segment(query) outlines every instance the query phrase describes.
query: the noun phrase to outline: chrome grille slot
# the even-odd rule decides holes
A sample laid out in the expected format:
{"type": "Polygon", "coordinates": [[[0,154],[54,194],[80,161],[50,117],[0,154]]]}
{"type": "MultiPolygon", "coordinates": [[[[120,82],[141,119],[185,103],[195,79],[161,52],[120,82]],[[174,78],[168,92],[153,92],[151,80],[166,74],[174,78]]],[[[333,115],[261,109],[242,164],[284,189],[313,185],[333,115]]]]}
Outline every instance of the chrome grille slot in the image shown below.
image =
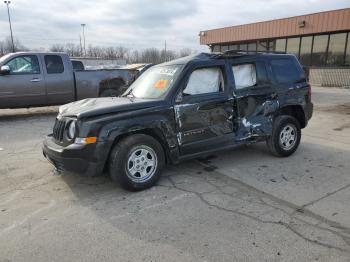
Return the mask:
{"type": "Polygon", "coordinates": [[[55,139],[56,140],[61,142],[63,141],[65,126],[65,122],[64,120],[60,120],[56,119],[53,130],[53,136],[55,139]]]}

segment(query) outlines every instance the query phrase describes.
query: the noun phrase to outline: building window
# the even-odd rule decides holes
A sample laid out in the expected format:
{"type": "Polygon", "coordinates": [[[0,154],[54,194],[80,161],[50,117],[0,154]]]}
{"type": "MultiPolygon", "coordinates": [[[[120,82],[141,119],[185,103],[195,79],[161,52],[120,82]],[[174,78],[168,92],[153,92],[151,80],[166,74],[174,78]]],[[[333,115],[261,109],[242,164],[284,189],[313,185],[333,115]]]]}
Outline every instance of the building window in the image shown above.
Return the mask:
{"type": "Polygon", "coordinates": [[[315,66],[321,66],[325,65],[326,60],[326,56],[328,40],[328,35],[316,35],[318,36],[314,36],[314,41],[312,53],[312,65],[315,66]]]}
{"type": "Polygon", "coordinates": [[[350,65],[350,33],[348,33],[347,45],[345,59],[345,63],[346,65],[350,65]]]}
{"type": "Polygon", "coordinates": [[[276,41],[274,40],[269,40],[268,43],[268,50],[271,51],[275,51],[275,49],[276,41]]]}
{"type": "Polygon", "coordinates": [[[299,57],[299,53],[300,39],[299,37],[294,37],[296,38],[288,38],[287,43],[287,51],[285,52],[292,54],[293,54],[297,57],[299,57]]]}
{"type": "Polygon", "coordinates": [[[221,46],[221,52],[224,52],[229,50],[229,46],[227,45],[223,45],[225,46],[221,46]]]}
{"type": "Polygon", "coordinates": [[[248,51],[256,51],[257,50],[257,46],[255,42],[251,43],[248,43],[248,51]]]}
{"type": "Polygon", "coordinates": [[[266,41],[259,41],[258,40],[257,51],[268,51],[268,42],[266,41]]]}
{"type": "Polygon", "coordinates": [[[247,45],[245,42],[243,45],[243,43],[239,45],[239,49],[245,51],[247,50],[247,45]]]}
{"type": "Polygon", "coordinates": [[[230,45],[230,50],[238,50],[239,48],[239,46],[235,44],[236,45],[230,45]]]}
{"type": "Polygon", "coordinates": [[[220,46],[218,45],[214,45],[212,51],[215,52],[220,52],[220,46]]]}
{"type": "Polygon", "coordinates": [[[276,39],[275,51],[285,52],[286,50],[286,39],[276,39]]]}
{"type": "Polygon", "coordinates": [[[302,65],[309,66],[311,65],[311,61],[312,43],[312,36],[308,36],[306,37],[302,37],[301,39],[300,56],[300,61],[302,65]]]}
{"type": "Polygon", "coordinates": [[[345,33],[340,33],[336,34],[331,34],[329,39],[329,43],[327,59],[327,65],[339,66],[344,64],[344,55],[346,40],[347,34],[345,33]]]}

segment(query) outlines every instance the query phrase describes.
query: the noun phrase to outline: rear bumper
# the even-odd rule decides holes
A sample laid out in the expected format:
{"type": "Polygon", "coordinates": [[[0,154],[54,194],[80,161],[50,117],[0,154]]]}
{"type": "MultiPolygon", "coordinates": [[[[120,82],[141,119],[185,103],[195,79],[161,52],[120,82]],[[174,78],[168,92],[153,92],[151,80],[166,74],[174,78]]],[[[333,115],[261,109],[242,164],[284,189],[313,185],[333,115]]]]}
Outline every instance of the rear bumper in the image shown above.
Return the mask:
{"type": "Polygon", "coordinates": [[[313,103],[309,102],[308,104],[307,102],[305,109],[305,113],[307,121],[307,122],[312,118],[313,114],[313,103]]]}
{"type": "Polygon", "coordinates": [[[63,147],[55,143],[52,136],[48,135],[44,140],[42,148],[44,157],[59,171],[66,171],[75,173],[79,173],[88,176],[93,176],[101,174],[103,170],[104,165],[104,161],[95,157],[96,152],[95,151],[96,145],[79,145],[73,144],[66,147],[63,147]]]}

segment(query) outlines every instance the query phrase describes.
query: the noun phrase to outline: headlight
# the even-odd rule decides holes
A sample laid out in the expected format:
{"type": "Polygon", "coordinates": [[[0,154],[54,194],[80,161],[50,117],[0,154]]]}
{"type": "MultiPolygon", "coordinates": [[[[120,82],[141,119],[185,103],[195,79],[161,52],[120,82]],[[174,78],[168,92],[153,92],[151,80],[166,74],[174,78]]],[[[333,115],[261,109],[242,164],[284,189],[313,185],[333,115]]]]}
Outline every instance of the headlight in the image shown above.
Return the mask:
{"type": "Polygon", "coordinates": [[[72,121],[68,124],[67,133],[67,137],[71,140],[75,138],[76,134],[76,121],[72,121]]]}

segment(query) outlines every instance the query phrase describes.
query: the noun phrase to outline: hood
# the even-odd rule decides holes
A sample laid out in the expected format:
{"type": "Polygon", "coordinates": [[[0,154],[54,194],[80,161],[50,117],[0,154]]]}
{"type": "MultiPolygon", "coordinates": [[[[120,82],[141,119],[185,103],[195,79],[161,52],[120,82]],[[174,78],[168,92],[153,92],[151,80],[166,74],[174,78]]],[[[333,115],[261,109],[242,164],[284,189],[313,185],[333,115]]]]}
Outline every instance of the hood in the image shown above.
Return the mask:
{"type": "Polygon", "coordinates": [[[59,108],[59,117],[77,116],[75,117],[80,118],[95,116],[110,113],[115,113],[134,110],[147,108],[157,106],[165,102],[161,100],[137,99],[138,98],[115,97],[105,97],[103,98],[94,98],[86,99],[64,105],[59,108]]]}

